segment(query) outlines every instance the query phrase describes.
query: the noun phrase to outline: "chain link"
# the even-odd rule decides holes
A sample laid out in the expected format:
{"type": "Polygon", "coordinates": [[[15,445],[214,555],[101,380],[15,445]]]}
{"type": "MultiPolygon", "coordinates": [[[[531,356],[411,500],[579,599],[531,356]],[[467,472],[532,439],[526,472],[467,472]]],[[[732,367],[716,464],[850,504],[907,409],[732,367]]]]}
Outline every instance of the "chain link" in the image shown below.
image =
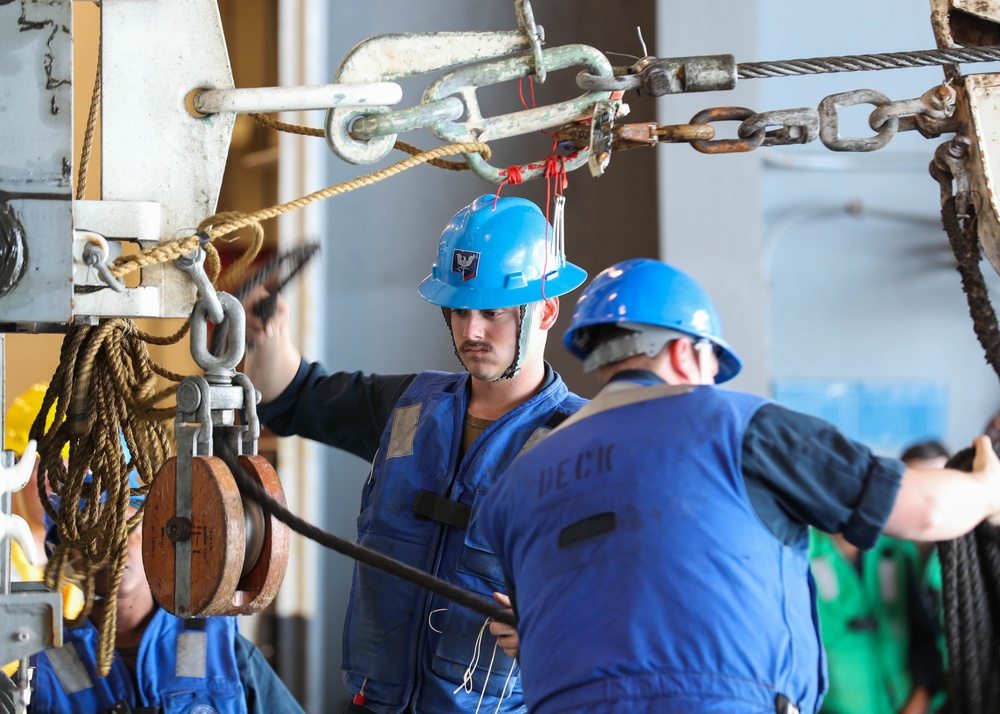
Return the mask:
{"type": "Polygon", "coordinates": [[[724,121],[742,121],[737,130],[738,139],[691,140],[692,147],[704,153],[732,153],[752,151],[757,147],[809,143],[818,137],[826,147],[834,151],[865,152],[881,149],[900,131],[916,130],[928,138],[959,129],[959,122],[953,118],[957,92],[945,83],[913,99],[894,101],[874,90],[861,89],[828,96],[820,104],[818,110],[803,108],[755,113],[743,107],[723,107],[704,110],[693,117],[690,125],[701,125],[724,121]],[[875,107],[869,118],[869,125],[876,134],[868,137],[845,137],[840,134],[840,113],[842,109],[869,103],[875,107]]]}
{"type": "MultiPolygon", "coordinates": [[[[698,151],[711,154],[748,152],[760,147],[806,144],[819,138],[826,147],[834,151],[865,152],[885,147],[898,132],[916,130],[928,138],[962,130],[961,122],[955,118],[956,92],[949,84],[943,84],[929,90],[917,98],[895,101],[874,90],[860,89],[829,96],[821,102],[818,109],[802,108],[776,110],[757,113],[745,107],[715,107],[698,112],[687,124],[663,125],[640,123],[615,125],[612,132],[612,150],[617,151],[663,143],[689,143],[698,151]],[[871,103],[875,107],[867,121],[876,135],[868,137],[845,137],[840,135],[840,109],[871,103]],[[738,121],[737,139],[715,139],[715,124],[724,121],[738,121]]],[[[557,129],[556,136],[563,151],[574,151],[589,145],[589,124],[573,123],[557,129]]]]}

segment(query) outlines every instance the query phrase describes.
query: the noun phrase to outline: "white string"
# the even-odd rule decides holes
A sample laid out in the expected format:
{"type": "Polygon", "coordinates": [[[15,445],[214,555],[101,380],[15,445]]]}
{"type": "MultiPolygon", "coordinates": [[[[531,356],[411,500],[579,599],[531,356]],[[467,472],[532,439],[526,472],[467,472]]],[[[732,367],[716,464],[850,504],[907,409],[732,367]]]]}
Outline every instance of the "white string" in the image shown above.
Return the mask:
{"type": "Polygon", "coordinates": [[[560,195],[555,198],[555,206],[553,226],[553,231],[555,235],[555,252],[560,266],[564,265],[566,261],[565,254],[565,204],[566,200],[564,196],[560,195]]]}
{"type": "Polygon", "coordinates": [[[471,662],[464,672],[462,683],[454,690],[453,695],[464,689],[468,693],[472,693],[474,689],[473,674],[478,664],[481,652],[481,644],[484,632],[491,620],[487,618],[480,630],[475,643],[473,654],[471,662]]]}
{"type": "Polygon", "coordinates": [[[647,49],[646,45],[642,36],[641,27],[637,26],[638,37],[642,47],[643,57],[647,57],[648,55],[647,49]]]}
{"type": "Polygon", "coordinates": [[[435,609],[429,612],[428,617],[428,625],[430,629],[436,633],[440,634],[444,631],[438,629],[433,626],[431,619],[435,613],[440,612],[445,612],[448,608],[438,608],[440,609],[435,609]]]}
{"type": "MultiPolygon", "coordinates": [[[[481,645],[484,633],[491,620],[487,618],[480,630],[477,637],[471,662],[464,672],[462,684],[454,690],[453,694],[456,694],[463,689],[468,693],[472,693],[474,689],[474,673],[481,655],[481,645]]],[[[489,665],[476,709],[474,714],[479,714],[499,645],[499,639],[495,639],[494,645],[489,665]]],[[[511,666],[504,683],[494,714],[498,714],[504,698],[508,698],[507,691],[507,686],[510,681],[517,659],[512,659],[511,666]]]]}
{"type": "Polygon", "coordinates": [[[504,683],[503,689],[496,708],[493,714],[498,714],[501,706],[504,699],[509,697],[511,695],[507,695],[507,685],[510,681],[516,663],[516,659],[512,658],[512,661],[510,669],[504,683]]]}
{"type": "Polygon", "coordinates": [[[372,464],[369,475],[366,485],[370,485],[372,482],[374,474],[375,463],[377,460],[379,450],[378,448],[374,457],[373,456],[372,464]]]}

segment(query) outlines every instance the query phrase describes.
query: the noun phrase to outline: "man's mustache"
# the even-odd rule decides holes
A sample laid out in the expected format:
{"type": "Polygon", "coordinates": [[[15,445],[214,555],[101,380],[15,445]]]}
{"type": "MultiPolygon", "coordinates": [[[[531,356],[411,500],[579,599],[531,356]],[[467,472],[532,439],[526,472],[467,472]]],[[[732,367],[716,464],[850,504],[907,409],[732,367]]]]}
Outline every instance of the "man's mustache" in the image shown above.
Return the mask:
{"type": "Polygon", "coordinates": [[[462,353],[468,350],[484,350],[492,353],[494,351],[492,345],[486,342],[478,341],[464,341],[459,348],[462,353]]]}

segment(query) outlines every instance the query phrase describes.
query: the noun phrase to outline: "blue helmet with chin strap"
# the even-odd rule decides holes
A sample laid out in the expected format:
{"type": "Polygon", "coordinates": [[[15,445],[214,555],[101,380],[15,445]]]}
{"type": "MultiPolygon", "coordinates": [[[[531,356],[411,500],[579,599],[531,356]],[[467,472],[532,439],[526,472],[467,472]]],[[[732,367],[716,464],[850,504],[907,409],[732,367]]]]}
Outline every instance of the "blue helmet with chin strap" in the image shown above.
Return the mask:
{"type": "Polygon", "coordinates": [[[595,369],[631,356],[644,353],[652,357],[671,339],[684,337],[710,342],[719,362],[719,371],[714,382],[722,383],[736,376],[742,368],[741,360],[724,339],[720,320],[713,302],[701,286],[683,271],[657,260],[643,258],[623,261],[603,271],[584,289],[577,302],[570,327],[564,338],[564,344],[571,353],[584,360],[587,369],[595,369]],[[596,344],[589,329],[604,324],[614,324],[635,334],[596,344]]]}
{"type": "Polygon", "coordinates": [[[582,284],[587,273],[566,260],[562,245],[538,206],[524,198],[484,195],[456,213],[446,226],[439,241],[436,260],[428,277],[420,284],[418,291],[425,300],[440,307],[456,309],[498,309],[522,305],[565,294],[582,284]]]}
{"type": "Polygon", "coordinates": [[[437,256],[430,275],[421,282],[417,290],[425,300],[442,308],[450,330],[450,310],[495,310],[513,307],[521,308],[515,359],[499,379],[511,378],[519,372],[530,335],[533,313],[526,307],[532,303],[562,295],[581,285],[586,278],[586,272],[566,260],[562,242],[536,204],[522,198],[484,195],[459,211],[447,224],[439,240],[437,256]]]}

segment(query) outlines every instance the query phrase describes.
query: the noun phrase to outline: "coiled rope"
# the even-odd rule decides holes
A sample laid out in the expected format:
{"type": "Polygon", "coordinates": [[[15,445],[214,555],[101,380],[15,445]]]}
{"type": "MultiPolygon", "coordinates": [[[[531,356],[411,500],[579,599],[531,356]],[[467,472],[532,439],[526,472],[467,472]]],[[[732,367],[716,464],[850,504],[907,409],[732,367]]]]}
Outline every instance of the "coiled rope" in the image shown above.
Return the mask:
{"type": "MultiPolygon", "coordinates": [[[[1000,528],[984,522],[965,536],[938,544],[942,570],[942,600],[948,656],[948,714],[993,714],[1000,710],[1000,567],[1000,528]]],[[[953,177],[946,164],[936,158],[929,170],[941,186],[942,221],[957,260],[963,290],[966,294],[975,333],[984,350],[987,362],[1000,377],[1000,331],[980,267],[981,254],[975,209],[967,194],[954,194],[953,177]]],[[[949,462],[949,466],[971,472],[974,449],[967,449],[957,453],[949,462]]]]}
{"type": "MultiPolygon", "coordinates": [[[[1000,704],[1000,567],[1000,528],[984,522],[965,536],[938,544],[942,573],[942,605],[945,617],[945,631],[948,653],[948,714],[995,714],[1000,704]]],[[[954,454],[947,467],[972,471],[974,449],[969,448],[954,454]]]]}

